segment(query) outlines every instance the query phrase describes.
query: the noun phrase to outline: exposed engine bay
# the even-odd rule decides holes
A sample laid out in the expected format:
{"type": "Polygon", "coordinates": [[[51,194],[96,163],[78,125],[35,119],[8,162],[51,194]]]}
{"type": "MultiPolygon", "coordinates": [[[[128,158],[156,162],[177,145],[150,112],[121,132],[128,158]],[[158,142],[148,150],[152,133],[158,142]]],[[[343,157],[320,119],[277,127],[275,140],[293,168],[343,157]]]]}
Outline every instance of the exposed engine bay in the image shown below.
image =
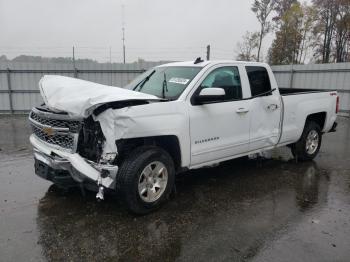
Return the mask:
{"type": "Polygon", "coordinates": [[[93,120],[92,116],[91,116],[83,121],[82,127],[79,134],[78,146],[77,147],[77,152],[83,157],[94,162],[100,163],[103,150],[103,145],[105,141],[105,138],[101,129],[99,122],[93,120]]]}

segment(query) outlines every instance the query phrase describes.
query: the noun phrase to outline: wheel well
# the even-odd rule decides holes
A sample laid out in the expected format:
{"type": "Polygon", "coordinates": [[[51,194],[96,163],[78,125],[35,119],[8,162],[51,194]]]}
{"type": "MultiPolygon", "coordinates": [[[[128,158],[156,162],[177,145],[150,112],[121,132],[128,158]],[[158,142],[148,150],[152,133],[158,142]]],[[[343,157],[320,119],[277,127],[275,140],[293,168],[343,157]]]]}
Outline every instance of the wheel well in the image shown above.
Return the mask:
{"type": "Polygon", "coordinates": [[[152,145],[157,146],[168,152],[172,158],[174,162],[176,171],[181,169],[181,153],[179,141],[176,136],[171,135],[169,136],[160,136],[150,137],[138,138],[124,139],[116,141],[116,143],[118,150],[118,158],[117,162],[118,164],[123,161],[128,154],[130,152],[138,147],[146,145],[152,145]]]}
{"type": "Polygon", "coordinates": [[[312,121],[316,123],[320,126],[321,130],[323,130],[325,124],[326,118],[326,112],[322,112],[318,113],[312,114],[307,117],[306,122],[308,122],[312,121]]]}

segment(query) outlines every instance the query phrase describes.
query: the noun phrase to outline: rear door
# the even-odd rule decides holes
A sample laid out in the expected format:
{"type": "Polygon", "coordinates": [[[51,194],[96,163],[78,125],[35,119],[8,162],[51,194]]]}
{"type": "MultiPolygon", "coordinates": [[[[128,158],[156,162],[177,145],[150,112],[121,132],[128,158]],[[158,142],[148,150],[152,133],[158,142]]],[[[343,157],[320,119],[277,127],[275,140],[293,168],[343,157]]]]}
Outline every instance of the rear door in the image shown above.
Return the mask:
{"type": "Polygon", "coordinates": [[[229,158],[242,153],[249,151],[249,136],[250,114],[249,108],[250,104],[249,100],[244,100],[247,95],[243,90],[248,90],[248,86],[243,87],[243,83],[247,85],[246,80],[242,83],[240,75],[244,73],[244,67],[232,66],[215,66],[206,73],[202,78],[191,99],[191,104],[189,105],[191,148],[191,166],[199,165],[220,159],[229,158]],[[194,104],[194,99],[203,88],[215,88],[224,88],[226,94],[222,101],[215,101],[200,105],[194,104]]]}
{"type": "Polygon", "coordinates": [[[275,82],[271,83],[268,70],[262,66],[247,66],[245,67],[249,82],[252,98],[250,111],[252,115],[250,125],[250,151],[273,146],[277,144],[280,136],[281,110],[281,98],[275,82]]]}

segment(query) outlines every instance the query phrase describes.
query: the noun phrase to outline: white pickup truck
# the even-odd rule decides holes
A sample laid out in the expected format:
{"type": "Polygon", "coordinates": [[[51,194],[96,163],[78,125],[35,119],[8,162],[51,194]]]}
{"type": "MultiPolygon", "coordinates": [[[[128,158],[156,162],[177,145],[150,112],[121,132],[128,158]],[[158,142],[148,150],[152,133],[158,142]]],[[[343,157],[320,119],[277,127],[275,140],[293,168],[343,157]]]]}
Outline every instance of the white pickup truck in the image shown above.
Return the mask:
{"type": "Polygon", "coordinates": [[[60,76],[44,76],[39,83],[40,91],[45,103],[31,111],[29,118],[33,131],[30,140],[34,148],[36,174],[62,187],[77,186],[97,191],[97,199],[104,199],[104,191],[114,191],[118,193],[129,210],[138,214],[145,214],[159,207],[169,196],[172,190],[177,172],[209,166],[228,160],[283,146],[289,146],[294,156],[300,160],[311,160],[318,154],[323,133],[335,131],[339,100],[336,91],[300,89],[279,89],[271,69],[267,64],[229,61],[203,61],[198,59],[194,62],[181,62],[162,65],[149,70],[123,88],[106,86],[82,80],[60,76]]]}

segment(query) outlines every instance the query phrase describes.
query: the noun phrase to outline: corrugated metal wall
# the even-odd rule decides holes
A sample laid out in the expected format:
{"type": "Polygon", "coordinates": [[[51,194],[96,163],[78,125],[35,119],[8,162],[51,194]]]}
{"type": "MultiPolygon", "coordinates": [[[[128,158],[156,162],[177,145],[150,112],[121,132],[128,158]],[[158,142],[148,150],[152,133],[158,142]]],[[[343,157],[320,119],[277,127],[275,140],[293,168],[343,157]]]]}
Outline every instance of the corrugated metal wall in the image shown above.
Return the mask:
{"type": "MultiPolygon", "coordinates": [[[[151,62],[127,64],[107,64],[85,63],[76,63],[75,70],[72,63],[38,63],[0,62],[0,113],[21,112],[25,112],[42,102],[38,89],[38,82],[43,75],[48,74],[54,74],[75,77],[103,84],[118,86],[124,86],[143,71],[157,65],[162,64],[162,62],[155,63],[151,62]]],[[[339,92],[341,103],[341,110],[350,113],[350,63],[344,63],[340,64],[305,65],[283,66],[273,66],[273,68],[279,87],[307,88],[318,89],[335,89],[339,92]]]]}
{"type": "Polygon", "coordinates": [[[342,112],[350,113],[350,63],[341,63],[337,64],[324,64],[304,65],[272,66],[277,82],[280,87],[295,88],[325,89],[337,90],[340,97],[340,108],[342,112]]]}

